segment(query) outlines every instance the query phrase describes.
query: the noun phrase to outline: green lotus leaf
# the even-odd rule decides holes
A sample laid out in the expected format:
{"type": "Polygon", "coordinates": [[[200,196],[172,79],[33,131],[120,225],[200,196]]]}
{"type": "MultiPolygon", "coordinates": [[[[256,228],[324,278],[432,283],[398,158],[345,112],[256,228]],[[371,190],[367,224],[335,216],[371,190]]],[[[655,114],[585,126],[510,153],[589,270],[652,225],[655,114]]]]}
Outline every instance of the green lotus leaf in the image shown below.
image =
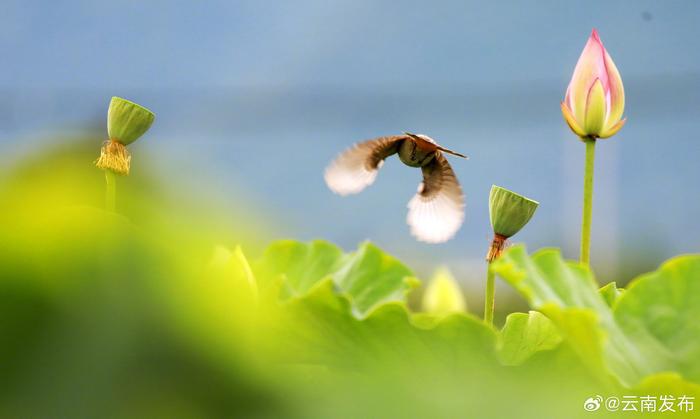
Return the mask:
{"type": "Polygon", "coordinates": [[[339,269],[345,257],[342,250],[337,246],[328,242],[319,240],[306,243],[290,240],[280,240],[269,245],[262,257],[256,264],[255,274],[258,280],[268,283],[272,282],[277,278],[283,278],[285,289],[288,295],[295,295],[304,294],[317,283],[339,269]]]}
{"type": "Polygon", "coordinates": [[[599,292],[609,306],[613,307],[614,305],[625,290],[622,288],[617,288],[616,284],[615,282],[611,282],[600,288],[599,292]]]}
{"type": "Polygon", "coordinates": [[[614,311],[616,322],[630,335],[635,337],[636,342],[653,344],[653,349],[669,361],[666,370],[680,373],[684,377],[700,384],[700,307],[700,255],[687,255],[673,258],[662,265],[657,271],[645,274],[632,281],[617,302],[614,311]]]}
{"type": "Polygon", "coordinates": [[[285,361],[293,363],[318,364],[351,369],[363,367],[404,368],[409,364],[416,368],[431,368],[441,366],[448,369],[472,366],[496,365],[495,350],[496,332],[478,319],[468,315],[456,314],[440,318],[420,316],[420,321],[414,318],[403,302],[394,301],[378,305],[363,318],[359,318],[354,314],[353,302],[348,295],[339,293],[336,284],[329,278],[320,282],[304,296],[292,298],[283,304],[278,336],[284,343],[280,348],[279,356],[285,361]]]}
{"type": "Polygon", "coordinates": [[[420,285],[409,268],[371,243],[365,242],[354,252],[345,255],[339,247],[323,241],[315,241],[308,243],[286,240],[272,243],[256,266],[256,277],[263,282],[270,282],[277,278],[283,277],[284,298],[297,295],[302,295],[324,279],[331,278],[340,291],[347,294],[357,315],[361,316],[374,306],[382,302],[397,301],[405,301],[406,293],[420,285]]]}
{"type": "Polygon", "coordinates": [[[537,352],[542,351],[550,350],[558,347],[562,340],[562,338],[555,325],[544,315],[536,311],[531,311],[528,313],[513,313],[508,316],[499,337],[499,357],[504,365],[519,365],[528,359],[537,352]]]}
{"type": "Polygon", "coordinates": [[[641,395],[672,395],[677,396],[684,395],[694,397],[700,401],[700,385],[684,380],[678,373],[660,373],[645,378],[640,384],[634,388],[635,392],[641,395]]]}
{"type": "Polygon", "coordinates": [[[675,372],[692,381],[700,382],[700,327],[695,320],[700,315],[700,256],[686,256],[677,258],[665,263],[659,270],[636,279],[619,299],[613,311],[598,290],[593,275],[588,268],[580,264],[564,261],[557,249],[540,250],[530,257],[523,246],[515,246],[503,254],[493,265],[494,270],[524,296],[532,306],[550,318],[586,364],[603,375],[608,371],[624,385],[634,386],[647,376],[663,372],[675,372]]]}

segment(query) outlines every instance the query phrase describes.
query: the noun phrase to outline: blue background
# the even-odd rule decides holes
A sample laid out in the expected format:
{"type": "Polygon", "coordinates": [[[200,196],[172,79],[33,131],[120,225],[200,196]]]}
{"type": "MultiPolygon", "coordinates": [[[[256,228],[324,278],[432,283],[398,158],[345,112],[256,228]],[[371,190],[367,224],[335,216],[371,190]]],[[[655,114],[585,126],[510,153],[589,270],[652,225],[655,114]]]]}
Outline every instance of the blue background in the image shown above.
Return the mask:
{"type": "Polygon", "coordinates": [[[577,258],[584,148],[564,124],[559,109],[571,72],[592,28],[596,27],[624,78],[628,124],[613,139],[601,141],[597,151],[592,260],[601,282],[629,280],[631,275],[648,270],[674,254],[698,251],[700,231],[699,157],[700,101],[700,1],[482,2],[300,1],[290,2],[58,1],[32,2],[4,0],[0,17],[0,152],[5,165],[45,145],[55,134],[77,132],[88,127],[103,129],[109,96],[119,95],[149,106],[158,117],[146,140],[133,145],[135,160],[149,155],[163,171],[188,185],[242,202],[273,220],[276,235],[307,239],[322,237],[352,249],[360,240],[371,239],[424,274],[446,262],[461,276],[478,282],[491,233],[488,218],[488,192],[493,182],[541,201],[537,215],[514,240],[527,242],[530,250],[545,246],[563,247],[566,257],[577,258]],[[406,204],[414,193],[421,175],[396,161],[388,161],[374,186],[357,196],[339,198],[323,185],[322,170],[336,154],[358,140],[406,131],[424,132],[449,147],[470,155],[470,161],[452,161],[467,196],[467,219],[457,237],[444,245],[427,245],[413,240],[405,223],[406,204]]]}

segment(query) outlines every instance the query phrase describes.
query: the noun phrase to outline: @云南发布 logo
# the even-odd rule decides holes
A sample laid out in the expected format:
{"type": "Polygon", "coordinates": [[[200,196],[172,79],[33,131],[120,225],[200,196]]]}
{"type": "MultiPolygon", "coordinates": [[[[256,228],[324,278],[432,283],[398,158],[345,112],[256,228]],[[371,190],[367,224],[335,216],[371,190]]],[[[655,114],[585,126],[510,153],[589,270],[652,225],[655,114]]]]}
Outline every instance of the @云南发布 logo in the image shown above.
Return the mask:
{"type": "Polygon", "coordinates": [[[603,397],[598,395],[596,395],[585,400],[583,406],[585,411],[597,411],[601,406],[602,400],[603,402],[603,397]]]}

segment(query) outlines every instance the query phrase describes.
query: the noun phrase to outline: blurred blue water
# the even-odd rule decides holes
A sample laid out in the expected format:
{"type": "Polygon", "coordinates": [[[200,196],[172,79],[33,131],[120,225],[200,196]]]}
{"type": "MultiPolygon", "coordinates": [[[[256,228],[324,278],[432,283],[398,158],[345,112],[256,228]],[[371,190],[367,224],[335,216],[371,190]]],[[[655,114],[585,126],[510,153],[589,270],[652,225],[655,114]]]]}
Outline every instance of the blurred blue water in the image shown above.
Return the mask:
{"type": "Polygon", "coordinates": [[[532,247],[561,246],[568,257],[577,257],[583,148],[562,122],[559,105],[575,62],[592,27],[597,26],[625,81],[628,123],[618,136],[598,145],[592,259],[605,281],[616,279],[622,265],[653,266],[672,254],[698,251],[700,196],[697,192],[700,114],[699,2],[554,2],[489,4],[455,1],[437,4],[351,1],[274,3],[250,2],[26,2],[8,1],[0,21],[0,49],[5,57],[0,75],[0,152],[9,159],[41,146],[47,134],[103,125],[109,96],[122,95],[152,108],[158,118],[146,141],[134,145],[133,153],[157,156],[160,167],[198,187],[249,201],[277,220],[279,233],[304,239],[323,237],[350,248],[363,239],[372,239],[425,273],[440,263],[449,263],[458,270],[481,269],[490,234],[487,199],[492,182],[520,192],[542,202],[534,220],[516,238],[532,247]],[[407,130],[425,133],[472,158],[453,164],[468,197],[467,220],[457,237],[445,245],[431,246],[413,241],[404,222],[407,203],[419,182],[419,173],[390,160],[373,186],[358,196],[343,198],[332,195],[321,180],[324,167],[336,154],[356,141],[407,130]]]}

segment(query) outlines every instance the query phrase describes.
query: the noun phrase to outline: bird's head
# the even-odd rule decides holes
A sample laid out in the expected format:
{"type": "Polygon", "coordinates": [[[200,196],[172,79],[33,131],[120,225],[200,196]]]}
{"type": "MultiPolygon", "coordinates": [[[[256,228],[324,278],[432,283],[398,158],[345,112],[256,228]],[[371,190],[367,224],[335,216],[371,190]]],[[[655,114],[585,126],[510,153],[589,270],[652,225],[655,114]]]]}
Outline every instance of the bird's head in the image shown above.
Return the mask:
{"type": "Polygon", "coordinates": [[[404,134],[411,138],[411,139],[419,141],[427,141],[427,142],[435,144],[436,143],[433,139],[426,135],[422,134],[416,134],[408,132],[404,132],[404,134]]]}

